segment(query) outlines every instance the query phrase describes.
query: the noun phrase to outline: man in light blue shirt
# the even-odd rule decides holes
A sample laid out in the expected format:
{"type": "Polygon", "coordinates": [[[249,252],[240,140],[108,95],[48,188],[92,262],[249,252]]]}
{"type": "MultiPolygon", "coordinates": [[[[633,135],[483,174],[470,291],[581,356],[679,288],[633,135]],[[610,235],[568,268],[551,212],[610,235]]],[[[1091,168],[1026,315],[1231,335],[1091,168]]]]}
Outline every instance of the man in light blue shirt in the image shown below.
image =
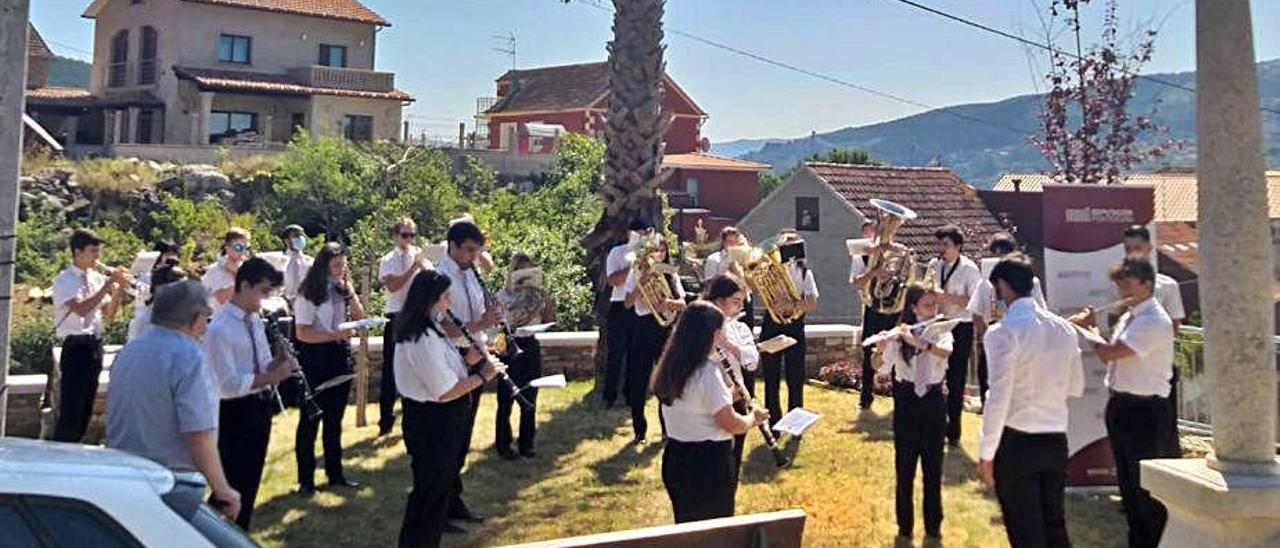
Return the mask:
{"type": "Polygon", "coordinates": [[[239,513],[240,496],[227,482],[217,450],[218,401],[199,340],[204,333],[211,311],[208,302],[209,292],[199,282],[188,280],[168,285],[158,291],[152,305],[152,327],[124,346],[112,367],[107,404],[107,443],[109,447],[146,457],[170,468],[200,470],[213,490],[212,503],[232,519],[239,513]]]}

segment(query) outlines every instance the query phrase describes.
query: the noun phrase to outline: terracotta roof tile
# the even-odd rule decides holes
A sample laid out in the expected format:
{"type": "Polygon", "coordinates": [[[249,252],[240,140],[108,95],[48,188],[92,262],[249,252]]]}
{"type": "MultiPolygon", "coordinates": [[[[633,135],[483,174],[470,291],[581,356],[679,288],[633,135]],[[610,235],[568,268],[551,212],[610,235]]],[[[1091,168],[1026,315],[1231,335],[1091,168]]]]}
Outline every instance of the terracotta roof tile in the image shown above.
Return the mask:
{"type": "MultiPolygon", "coordinates": [[[[608,93],[609,75],[607,62],[586,63],[510,71],[498,78],[497,82],[509,82],[514,77],[516,83],[515,90],[508,93],[487,110],[484,114],[545,111],[581,110],[595,106],[608,93]]],[[[701,108],[666,74],[663,79],[667,92],[676,93],[687,101],[695,114],[705,115],[701,108]]]]}
{"type": "Polygon", "coordinates": [[[873,198],[888,200],[910,208],[920,216],[916,219],[905,222],[894,239],[914,249],[919,258],[926,259],[935,255],[936,240],[932,234],[939,228],[948,224],[959,225],[966,235],[966,255],[977,256],[991,236],[1004,230],[998,221],[978,197],[975,190],[947,168],[901,167],[807,163],[808,168],[862,214],[874,219],[878,212],[868,201],[873,198]]]}
{"type": "Polygon", "coordinates": [[[683,154],[668,154],[663,156],[662,165],[665,168],[702,169],[723,170],[754,171],[762,171],[770,169],[771,165],[750,161],[730,158],[704,153],[695,152],[683,154]]]}
{"type": "Polygon", "coordinates": [[[1193,273],[1198,271],[1198,232],[1192,224],[1185,222],[1156,222],[1157,231],[1156,240],[1160,257],[1175,261],[1193,273]]]}
{"type": "Polygon", "coordinates": [[[32,56],[52,57],[53,54],[40,34],[32,24],[28,22],[27,55],[32,56]]]}
{"type": "Polygon", "coordinates": [[[266,11],[303,15],[331,19],[352,21],[384,26],[390,26],[389,22],[357,0],[186,0],[186,1],[266,11]]]}
{"type": "Polygon", "coordinates": [[[217,69],[211,69],[174,66],[174,72],[180,78],[194,81],[200,89],[214,91],[231,91],[300,96],[325,95],[406,101],[413,101],[412,97],[403,91],[393,90],[388,92],[366,91],[337,88],[317,87],[300,84],[291,79],[288,75],[217,69]]]}
{"type": "Polygon", "coordinates": [[[26,105],[34,107],[65,108],[102,108],[126,106],[153,107],[161,107],[165,104],[150,91],[134,91],[113,93],[109,96],[103,97],[92,95],[87,89],[81,88],[57,87],[45,87],[26,90],[26,105]]]}
{"type": "MultiPolygon", "coordinates": [[[[1134,174],[1125,178],[1121,184],[1152,185],[1155,191],[1155,218],[1156,222],[1167,221],[1193,222],[1197,220],[1198,202],[1197,190],[1198,181],[1195,173],[1183,170],[1178,171],[1134,174]]],[[[1020,191],[1025,192],[1040,192],[1044,185],[1053,182],[1048,175],[1036,174],[1004,174],[993,187],[995,191],[1014,191],[1014,180],[1020,180],[1020,191]]],[[[1280,171],[1268,171],[1267,175],[1269,191],[1269,216],[1274,219],[1280,218],[1280,171]]]]}

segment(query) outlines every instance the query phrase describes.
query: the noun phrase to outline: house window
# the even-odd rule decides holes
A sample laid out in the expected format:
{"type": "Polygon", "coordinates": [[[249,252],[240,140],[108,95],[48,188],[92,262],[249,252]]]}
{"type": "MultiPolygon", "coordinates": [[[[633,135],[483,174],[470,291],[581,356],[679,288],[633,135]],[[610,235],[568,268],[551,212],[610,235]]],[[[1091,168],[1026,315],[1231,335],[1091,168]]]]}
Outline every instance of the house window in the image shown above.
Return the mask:
{"type": "Polygon", "coordinates": [[[351,141],[371,141],[373,137],[373,117],[360,115],[345,115],[344,132],[344,137],[351,141]]]}
{"type": "Polygon", "coordinates": [[[319,57],[318,64],[322,66],[335,67],[347,67],[347,47],[341,46],[322,44],[319,47],[319,57]]]}
{"type": "Polygon", "coordinates": [[[292,139],[293,134],[297,133],[298,130],[306,128],[306,114],[301,112],[291,113],[290,126],[290,139],[292,139]]]}
{"type": "Polygon", "coordinates": [[[256,113],[241,112],[213,111],[209,123],[210,141],[234,135],[241,132],[254,130],[257,126],[256,113]]]}
{"type": "Polygon", "coordinates": [[[252,40],[250,37],[224,34],[219,36],[218,53],[218,61],[246,64],[250,63],[252,40]]]}
{"type": "Polygon", "coordinates": [[[142,30],[142,35],[137,80],[138,85],[150,85],[156,83],[156,59],[158,47],[158,33],[153,27],[145,26],[142,30]]]}
{"type": "Polygon", "coordinates": [[[127,81],[128,65],[129,34],[128,30],[119,30],[112,39],[110,49],[110,61],[108,68],[107,83],[108,87],[124,87],[127,81]]]}
{"type": "Polygon", "coordinates": [[[817,197],[795,197],[795,226],[797,231],[820,231],[819,214],[819,202],[817,197]]]}
{"type": "Polygon", "coordinates": [[[158,111],[154,109],[142,109],[138,111],[137,122],[137,131],[136,142],[140,144],[152,144],[157,142],[156,137],[156,124],[158,111]]]}
{"type": "Polygon", "coordinates": [[[690,178],[686,180],[686,191],[689,197],[692,207],[700,207],[700,188],[699,181],[695,178],[690,178]]]}

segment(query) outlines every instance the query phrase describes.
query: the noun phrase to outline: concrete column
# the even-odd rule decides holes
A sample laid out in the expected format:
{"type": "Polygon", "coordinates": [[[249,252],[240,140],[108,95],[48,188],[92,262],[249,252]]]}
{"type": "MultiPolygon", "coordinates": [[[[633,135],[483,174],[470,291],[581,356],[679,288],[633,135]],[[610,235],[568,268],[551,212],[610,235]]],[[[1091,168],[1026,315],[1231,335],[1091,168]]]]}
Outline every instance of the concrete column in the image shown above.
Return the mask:
{"type": "Polygon", "coordinates": [[[66,136],[65,139],[64,147],[70,148],[76,144],[79,120],[79,116],[67,116],[63,122],[63,131],[66,136]]]}
{"type": "MultiPolygon", "coordinates": [[[[23,117],[26,77],[26,61],[27,29],[29,0],[0,0],[0,73],[10,76],[0,79],[0,235],[7,235],[0,240],[0,296],[5,297],[0,304],[0,386],[6,385],[10,362],[11,293],[14,277],[15,240],[8,236],[14,234],[18,213],[19,178],[23,139],[23,117]]],[[[6,434],[7,392],[0,390],[0,438],[6,434]]]]}
{"type": "Polygon", "coordinates": [[[197,139],[193,144],[209,145],[210,121],[214,92],[202,92],[199,93],[198,130],[197,139]]]}
{"type": "Polygon", "coordinates": [[[111,124],[110,126],[111,144],[118,144],[122,142],[123,132],[123,127],[124,115],[122,110],[111,110],[111,124]]]}
{"type": "Polygon", "coordinates": [[[127,110],[127,118],[128,122],[126,138],[128,143],[138,143],[138,138],[139,130],[138,125],[139,109],[135,107],[129,107],[127,110]]]}
{"type": "Polygon", "coordinates": [[[1170,517],[1161,542],[1162,547],[1253,546],[1280,546],[1280,466],[1275,455],[1277,399],[1272,299],[1272,255],[1257,79],[1248,0],[1196,0],[1197,71],[1198,212],[1201,265],[1199,289],[1205,328],[1204,356],[1208,378],[1215,451],[1208,459],[1169,459],[1143,462],[1141,483],[1168,507],[1170,517]]]}
{"type": "Polygon", "coordinates": [[[264,122],[261,128],[261,132],[264,144],[270,144],[272,141],[272,135],[273,115],[268,114],[263,117],[264,122]]]}

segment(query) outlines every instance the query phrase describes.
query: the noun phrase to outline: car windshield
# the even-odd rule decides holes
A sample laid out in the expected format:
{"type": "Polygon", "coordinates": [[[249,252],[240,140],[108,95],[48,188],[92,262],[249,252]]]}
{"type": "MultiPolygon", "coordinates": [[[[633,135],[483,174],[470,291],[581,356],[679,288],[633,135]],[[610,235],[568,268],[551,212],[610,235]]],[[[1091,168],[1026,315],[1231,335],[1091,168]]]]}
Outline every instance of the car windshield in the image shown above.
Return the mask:
{"type": "Polygon", "coordinates": [[[199,473],[187,471],[174,471],[175,484],[172,490],[162,496],[165,503],[176,513],[188,521],[213,545],[220,548],[241,548],[258,546],[236,526],[223,518],[219,513],[203,502],[207,483],[199,473]]]}

